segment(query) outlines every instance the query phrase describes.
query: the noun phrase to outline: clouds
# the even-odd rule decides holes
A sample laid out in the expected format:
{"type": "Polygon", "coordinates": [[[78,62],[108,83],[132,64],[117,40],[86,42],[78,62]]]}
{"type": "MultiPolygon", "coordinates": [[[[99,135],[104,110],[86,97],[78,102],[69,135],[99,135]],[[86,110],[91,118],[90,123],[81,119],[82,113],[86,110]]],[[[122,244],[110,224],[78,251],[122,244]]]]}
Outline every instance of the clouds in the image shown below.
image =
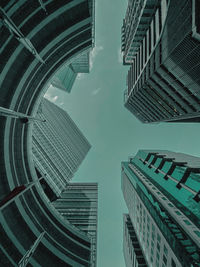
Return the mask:
{"type": "Polygon", "coordinates": [[[75,78],[78,80],[82,80],[84,77],[84,73],[78,73],[77,77],[75,78]]]}
{"type": "Polygon", "coordinates": [[[94,96],[98,94],[100,92],[101,88],[96,88],[98,89],[93,90],[91,94],[94,96]]]}
{"type": "Polygon", "coordinates": [[[46,99],[55,104],[61,107],[62,106],[64,105],[64,101],[63,103],[62,99],[63,101],[62,96],[59,95],[55,88],[51,85],[50,85],[47,91],[44,96],[46,99]]]}
{"type": "Polygon", "coordinates": [[[45,93],[44,97],[51,102],[55,103],[58,98],[58,96],[56,96],[58,95],[54,96],[49,92],[49,90],[45,93]]]}
{"type": "Polygon", "coordinates": [[[100,53],[98,52],[102,51],[104,49],[102,45],[97,45],[97,46],[93,48],[93,49],[90,53],[90,64],[91,70],[93,67],[96,56],[100,53]]]}

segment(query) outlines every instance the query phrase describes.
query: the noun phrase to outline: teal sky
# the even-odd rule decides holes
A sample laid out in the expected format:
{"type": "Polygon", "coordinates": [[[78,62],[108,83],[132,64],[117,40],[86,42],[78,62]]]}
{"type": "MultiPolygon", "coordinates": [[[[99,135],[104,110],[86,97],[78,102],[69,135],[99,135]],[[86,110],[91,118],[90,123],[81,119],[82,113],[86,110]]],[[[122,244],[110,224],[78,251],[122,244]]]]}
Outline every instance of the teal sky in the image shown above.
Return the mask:
{"type": "Polygon", "coordinates": [[[93,51],[91,57],[91,70],[90,74],[81,74],[77,79],[71,93],[69,94],[54,88],[50,88],[47,93],[47,98],[61,107],[65,109],[90,142],[92,147],[84,161],[75,175],[73,182],[99,182],[98,235],[98,250],[97,255],[98,261],[98,267],[125,267],[122,249],[123,233],[122,214],[127,211],[123,198],[121,190],[121,174],[120,167],[121,161],[127,160],[130,155],[135,155],[139,149],[165,149],[177,152],[184,152],[195,156],[199,156],[199,149],[198,145],[200,124],[175,124],[171,123],[167,124],[162,123],[145,125],[140,122],[127,110],[123,107],[123,94],[126,87],[126,76],[128,68],[122,65],[120,54],[121,25],[127,6],[127,1],[117,0],[96,0],[96,47],[93,51]]]}

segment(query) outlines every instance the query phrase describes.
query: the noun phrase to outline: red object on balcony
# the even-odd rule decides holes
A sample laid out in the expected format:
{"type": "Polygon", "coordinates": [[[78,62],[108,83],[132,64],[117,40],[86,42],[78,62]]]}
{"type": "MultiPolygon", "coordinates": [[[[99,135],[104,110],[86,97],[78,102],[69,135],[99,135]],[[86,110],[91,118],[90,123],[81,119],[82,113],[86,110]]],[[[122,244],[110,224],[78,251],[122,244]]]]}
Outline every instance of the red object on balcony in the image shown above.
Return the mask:
{"type": "Polygon", "coordinates": [[[0,207],[1,207],[5,204],[10,200],[13,198],[25,189],[27,187],[24,185],[20,186],[19,186],[13,189],[4,199],[0,201],[0,207]]]}

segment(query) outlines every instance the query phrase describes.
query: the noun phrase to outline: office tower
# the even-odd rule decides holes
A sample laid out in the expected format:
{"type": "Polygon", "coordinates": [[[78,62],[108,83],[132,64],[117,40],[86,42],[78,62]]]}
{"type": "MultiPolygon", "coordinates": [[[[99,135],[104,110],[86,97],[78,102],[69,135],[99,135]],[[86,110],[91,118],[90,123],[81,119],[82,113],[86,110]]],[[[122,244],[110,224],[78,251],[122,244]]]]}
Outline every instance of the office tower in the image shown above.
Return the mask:
{"type": "Polygon", "coordinates": [[[178,267],[183,266],[187,267],[200,266],[200,205],[200,159],[196,157],[191,156],[180,153],[176,153],[168,151],[159,151],[140,150],[134,157],[130,157],[128,162],[122,162],[122,189],[129,212],[130,218],[144,256],[148,266],[167,266],[178,267]]]}
{"type": "Polygon", "coordinates": [[[71,66],[72,65],[66,65],[54,75],[51,81],[51,85],[57,88],[67,92],[70,93],[72,89],[74,83],[77,76],[77,73],[75,73],[71,66]]]}
{"type": "Polygon", "coordinates": [[[1,171],[0,188],[0,233],[1,237],[0,248],[0,265],[5,267],[30,265],[35,266],[90,266],[92,250],[90,237],[77,230],[68,223],[64,222],[50,204],[41,187],[33,163],[31,150],[32,142],[32,133],[33,123],[37,114],[38,106],[45,92],[46,85],[54,74],[66,61],[71,60],[94,46],[94,1],[88,0],[57,1],[53,0],[44,1],[26,0],[13,1],[3,0],[0,4],[0,71],[1,75],[0,82],[1,93],[0,106],[6,108],[12,113],[16,115],[13,119],[9,114],[0,118],[0,145],[1,149],[0,158],[1,171]]]}
{"type": "Polygon", "coordinates": [[[123,61],[125,65],[131,65],[127,77],[127,88],[124,94],[125,107],[141,121],[144,123],[158,122],[162,121],[167,122],[199,122],[200,106],[200,92],[199,88],[200,84],[199,74],[200,70],[200,48],[199,43],[200,39],[199,6],[199,0],[189,1],[185,0],[178,4],[176,0],[169,1],[165,0],[160,1],[154,0],[140,1],[136,1],[129,0],[125,18],[123,22],[122,31],[122,45],[123,61]]]}
{"type": "Polygon", "coordinates": [[[139,242],[133,226],[129,215],[124,213],[123,218],[124,231],[123,236],[123,248],[124,256],[126,267],[147,267],[147,265],[139,242]]]}
{"type": "Polygon", "coordinates": [[[41,103],[41,107],[38,114],[38,117],[46,122],[35,121],[33,128],[33,145],[32,149],[33,153],[33,157],[36,167],[41,174],[45,175],[45,179],[46,181],[57,196],[59,196],[75,173],[87,154],[91,146],[87,140],[67,113],[67,112],[57,106],[44,98],[41,103]]]}
{"type": "Polygon", "coordinates": [[[69,63],[66,64],[58,70],[51,80],[51,84],[55,87],[62,90],[67,92],[70,93],[72,89],[74,83],[78,73],[89,73],[89,52],[85,52],[84,54],[80,55],[74,59],[73,58],[73,62],[69,64],[69,63]]]}
{"type": "Polygon", "coordinates": [[[98,198],[98,183],[70,183],[62,193],[60,197],[55,201],[52,204],[61,215],[73,225],[90,236],[92,237],[93,251],[94,251],[93,258],[93,266],[96,266],[96,258],[97,236],[97,220],[98,198]]]}
{"type": "Polygon", "coordinates": [[[75,73],[89,73],[90,65],[90,54],[88,51],[87,53],[83,53],[83,54],[79,56],[75,59],[73,61],[71,64],[72,67],[75,73]]]}

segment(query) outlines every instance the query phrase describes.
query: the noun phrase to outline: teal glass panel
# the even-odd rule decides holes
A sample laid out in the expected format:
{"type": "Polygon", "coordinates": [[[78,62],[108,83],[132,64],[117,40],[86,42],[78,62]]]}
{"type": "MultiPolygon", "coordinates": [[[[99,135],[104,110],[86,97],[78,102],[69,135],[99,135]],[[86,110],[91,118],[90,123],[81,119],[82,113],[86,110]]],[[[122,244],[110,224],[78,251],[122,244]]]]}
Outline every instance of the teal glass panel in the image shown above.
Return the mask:
{"type": "Polygon", "coordinates": [[[192,189],[197,192],[200,190],[200,176],[196,174],[193,173],[192,172],[185,183],[185,185],[186,185],[192,189]]]}
{"type": "Polygon", "coordinates": [[[150,163],[151,163],[154,157],[154,155],[151,155],[149,160],[147,161],[150,163]]]}
{"type": "Polygon", "coordinates": [[[162,161],[162,158],[157,158],[156,162],[154,164],[155,167],[158,167],[159,166],[161,161],[162,161]]]}
{"type": "Polygon", "coordinates": [[[172,164],[172,162],[165,162],[163,168],[162,166],[162,171],[166,173],[167,173],[170,168],[172,164]]]}
{"type": "Polygon", "coordinates": [[[179,181],[180,181],[184,174],[186,170],[186,167],[178,166],[177,165],[171,176],[179,181]]]}

